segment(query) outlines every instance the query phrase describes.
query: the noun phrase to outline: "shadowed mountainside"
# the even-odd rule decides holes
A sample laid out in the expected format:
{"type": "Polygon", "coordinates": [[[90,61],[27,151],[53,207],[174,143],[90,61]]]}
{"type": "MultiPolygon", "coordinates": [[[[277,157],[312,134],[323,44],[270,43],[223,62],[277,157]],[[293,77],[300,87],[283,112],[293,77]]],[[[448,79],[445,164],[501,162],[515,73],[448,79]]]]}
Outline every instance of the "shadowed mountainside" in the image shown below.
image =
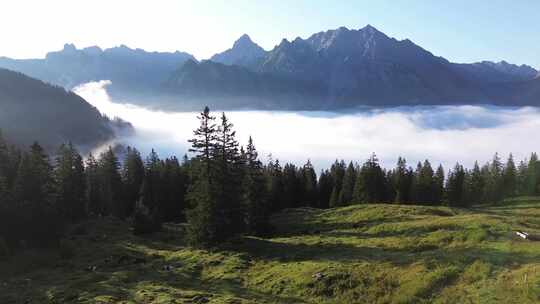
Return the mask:
{"type": "Polygon", "coordinates": [[[98,110],[89,104],[81,97],[60,87],[56,87],[16,72],[0,69],[0,128],[9,141],[21,145],[27,145],[38,139],[47,149],[55,149],[62,143],[70,141],[77,145],[88,148],[102,142],[112,139],[118,131],[131,131],[131,124],[117,120],[112,121],[108,118],[101,115],[98,110]]]}

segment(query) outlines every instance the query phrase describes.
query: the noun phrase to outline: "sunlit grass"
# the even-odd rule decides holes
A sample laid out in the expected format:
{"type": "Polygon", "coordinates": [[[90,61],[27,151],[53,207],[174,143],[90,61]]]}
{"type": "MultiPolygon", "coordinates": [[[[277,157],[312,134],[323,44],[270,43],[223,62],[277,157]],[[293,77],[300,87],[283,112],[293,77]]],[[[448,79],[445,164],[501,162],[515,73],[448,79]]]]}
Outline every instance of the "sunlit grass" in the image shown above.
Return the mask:
{"type": "Polygon", "coordinates": [[[131,303],[538,303],[540,299],[540,242],[523,240],[515,236],[514,230],[525,230],[532,234],[540,234],[540,198],[524,198],[490,206],[483,206],[470,210],[435,207],[377,204],[353,206],[328,210],[303,209],[287,210],[272,219],[277,231],[269,238],[241,237],[212,250],[196,250],[185,246],[181,233],[168,229],[154,236],[138,237],[131,234],[127,223],[112,219],[93,220],[76,229],[66,240],[74,250],[72,258],[60,259],[57,251],[34,251],[0,262],[0,303],[131,303]],[[89,266],[96,266],[96,271],[86,271],[89,266]]]}

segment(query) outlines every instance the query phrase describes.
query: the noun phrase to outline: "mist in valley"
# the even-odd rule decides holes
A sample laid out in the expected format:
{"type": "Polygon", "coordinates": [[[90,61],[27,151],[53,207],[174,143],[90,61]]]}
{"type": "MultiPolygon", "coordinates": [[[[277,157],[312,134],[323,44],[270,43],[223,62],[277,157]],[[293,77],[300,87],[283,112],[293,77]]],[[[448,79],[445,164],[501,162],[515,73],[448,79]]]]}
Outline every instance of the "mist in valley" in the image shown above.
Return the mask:
{"type": "MultiPolygon", "coordinates": [[[[525,159],[531,152],[540,150],[540,142],[531,137],[531,131],[540,128],[540,110],[533,107],[453,106],[424,107],[423,106],[363,110],[352,113],[257,111],[231,111],[226,113],[234,125],[240,143],[244,145],[251,134],[263,161],[267,161],[270,156],[283,162],[291,162],[302,166],[309,158],[317,170],[328,167],[336,159],[353,160],[361,163],[373,153],[377,155],[382,165],[388,168],[393,167],[399,156],[405,157],[411,166],[427,158],[434,164],[442,163],[448,171],[457,161],[470,168],[477,159],[481,164],[491,159],[496,151],[505,159],[512,152],[517,159],[525,159]]],[[[131,145],[139,149],[145,155],[153,148],[163,157],[172,155],[183,156],[188,150],[188,141],[198,124],[196,112],[169,112],[154,110],[139,106],[145,101],[113,100],[107,92],[107,87],[115,85],[109,81],[86,83],[75,88],[75,92],[110,117],[118,117],[132,123],[135,129],[134,135],[120,138],[107,144],[131,145]]],[[[213,113],[217,117],[221,113],[213,113]]]]}

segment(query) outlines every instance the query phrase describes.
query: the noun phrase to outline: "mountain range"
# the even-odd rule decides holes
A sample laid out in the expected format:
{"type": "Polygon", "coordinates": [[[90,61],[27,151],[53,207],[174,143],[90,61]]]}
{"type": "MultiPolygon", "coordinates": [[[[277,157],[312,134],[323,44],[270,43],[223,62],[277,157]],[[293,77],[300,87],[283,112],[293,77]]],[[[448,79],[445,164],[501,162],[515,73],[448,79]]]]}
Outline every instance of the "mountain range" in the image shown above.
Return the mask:
{"type": "Polygon", "coordinates": [[[390,37],[369,25],[356,31],[343,27],[314,34],[306,39],[283,40],[271,50],[266,51],[244,34],[229,49],[200,62],[187,53],[150,53],[139,49],[133,50],[124,46],[103,51],[96,47],[78,50],[72,45],[66,45],[62,51],[48,54],[44,60],[15,60],[1,57],[0,66],[23,72],[40,79],[70,88],[82,82],[101,79],[111,79],[116,94],[133,97],[137,92],[147,96],[145,103],[164,104],[178,108],[199,108],[207,103],[218,109],[247,108],[281,110],[334,110],[362,106],[441,105],[461,104],[540,105],[539,84],[539,72],[530,66],[486,61],[470,64],[453,63],[424,49],[408,39],[398,40],[390,37]]]}
{"type": "Polygon", "coordinates": [[[132,126],[128,123],[117,119],[112,120],[105,116],[101,115],[99,111],[73,92],[67,91],[63,88],[51,85],[29,77],[21,73],[0,69],[0,129],[9,142],[19,145],[28,145],[35,141],[39,141],[47,150],[54,151],[61,144],[70,141],[86,152],[97,145],[112,139],[121,132],[132,132],[132,126]]]}
{"type": "Polygon", "coordinates": [[[164,52],[147,52],[141,49],[132,49],[124,45],[103,50],[96,46],[81,49],[77,49],[73,44],[65,44],[63,50],[48,53],[44,59],[17,60],[0,56],[0,67],[21,72],[35,78],[69,89],[86,82],[104,80],[111,80],[114,84],[114,89],[123,92],[157,91],[161,83],[165,81],[169,75],[182,65],[187,59],[195,59],[192,55],[181,52],[168,53],[164,52]]]}

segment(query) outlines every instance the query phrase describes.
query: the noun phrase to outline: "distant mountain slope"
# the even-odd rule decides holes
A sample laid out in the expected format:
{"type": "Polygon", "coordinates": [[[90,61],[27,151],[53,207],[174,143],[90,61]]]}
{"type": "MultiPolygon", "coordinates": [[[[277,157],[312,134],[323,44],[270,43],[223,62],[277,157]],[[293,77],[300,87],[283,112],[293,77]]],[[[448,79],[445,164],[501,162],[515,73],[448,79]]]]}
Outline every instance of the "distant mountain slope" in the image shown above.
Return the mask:
{"type": "Polygon", "coordinates": [[[244,34],[235,42],[232,48],[225,51],[216,55],[212,56],[210,60],[219,63],[230,65],[238,65],[246,67],[250,67],[254,66],[261,60],[266,56],[266,51],[261,47],[252,41],[250,37],[246,34],[244,34]]]}
{"type": "Polygon", "coordinates": [[[488,61],[483,61],[478,63],[468,64],[453,64],[452,67],[460,76],[466,79],[480,84],[495,83],[512,82],[527,81],[535,78],[538,72],[532,67],[525,65],[521,65],[519,66],[502,61],[497,63],[488,61]]]}
{"type": "Polygon", "coordinates": [[[284,39],[270,51],[265,51],[244,34],[230,49],[215,55],[208,61],[198,62],[191,55],[184,53],[152,53],[123,46],[105,50],[93,47],[80,50],[67,44],[62,51],[49,53],[45,59],[27,60],[0,59],[0,66],[19,71],[42,80],[70,88],[84,82],[107,79],[114,84],[107,89],[115,97],[128,98],[132,103],[171,108],[198,108],[210,103],[221,109],[244,108],[281,110],[290,109],[334,110],[362,106],[445,105],[459,104],[540,105],[534,80],[539,72],[527,65],[518,66],[502,61],[497,63],[486,61],[470,64],[457,64],[435,55],[407,39],[399,40],[390,37],[369,25],[356,31],[343,27],[314,34],[305,39],[297,38],[292,41],[284,39]]]}
{"type": "Polygon", "coordinates": [[[116,89],[137,90],[155,89],[161,83],[167,79],[168,75],[189,59],[195,59],[192,55],[180,52],[169,53],[147,52],[141,49],[133,49],[123,46],[102,50],[98,47],[93,47],[78,49],[73,44],[66,44],[61,51],[48,53],[45,59],[17,60],[6,58],[0,58],[0,67],[18,71],[47,82],[70,89],[82,83],[99,80],[112,80],[116,89]]]}
{"type": "Polygon", "coordinates": [[[315,109],[317,104],[310,104],[313,100],[307,97],[316,98],[321,95],[316,84],[303,81],[297,81],[265,73],[258,73],[238,65],[227,65],[210,61],[197,62],[189,60],[182,67],[175,71],[164,85],[164,89],[172,95],[182,97],[182,109],[198,109],[202,103],[216,109],[240,108],[279,109],[287,110],[300,108],[305,109],[315,109]],[[295,103],[290,103],[291,98],[296,98],[295,103]]]}
{"type": "Polygon", "coordinates": [[[111,121],[107,118],[102,116],[97,109],[93,107],[79,96],[62,88],[53,86],[19,73],[0,68],[0,128],[9,140],[18,144],[28,144],[37,140],[49,149],[54,149],[63,142],[71,141],[76,145],[89,147],[111,139],[115,136],[115,128],[130,128],[129,124],[111,121]]]}
{"type": "Polygon", "coordinates": [[[448,68],[448,63],[445,59],[435,56],[408,40],[399,41],[389,37],[370,26],[357,30],[341,28],[315,34],[305,40],[298,38],[292,42],[283,41],[280,45],[270,52],[263,64],[259,67],[260,71],[286,75],[299,79],[306,79],[320,82],[327,92],[327,99],[335,101],[337,106],[353,106],[359,103],[365,104],[420,103],[433,103],[472,102],[482,97],[465,81],[448,68]]]}
{"type": "MultiPolygon", "coordinates": [[[[400,41],[390,37],[369,25],[359,30],[350,30],[344,27],[315,34],[306,39],[297,38],[291,42],[285,39],[261,59],[252,64],[244,66],[259,74],[268,74],[290,80],[288,86],[293,87],[298,82],[306,82],[320,94],[314,102],[320,102],[314,107],[327,109],[352,107],[361,105],[384,106],[426,104],[462,104],[489,103],[504,104],[505,100],[499,97],[514,94],[512,88],[533,79],[538,72],[529,66],[518,66],[503,62],[495,63],[486,61],[473,64],[455,64],[441,57],[436,56],[407,39],[400,41]],[[507,87],[509,91],[501,90],[507,87]],[[500,87],[494,86],[503,83],[500,87]]],[[[198,87],[201,92],[208,93],[204,79],[199,78],[198,87]]],[[[237,84],[225,87],[229,96],[237,84]]],[[[217,60],[221,58],[217,55],[211,59],[217,60]]],[[[189,79],[189,75],[185,74],[183,79],[189,79]]],[[[231,63],[221,60],[225,64],[231,63]]],[[[218,97],[220,92],[215,92],[218,97]]],[[[292,97],[291,102],[296,102],[292,97]]],[[[232,81],[237,77],[231,77],[232,81]]]]}

